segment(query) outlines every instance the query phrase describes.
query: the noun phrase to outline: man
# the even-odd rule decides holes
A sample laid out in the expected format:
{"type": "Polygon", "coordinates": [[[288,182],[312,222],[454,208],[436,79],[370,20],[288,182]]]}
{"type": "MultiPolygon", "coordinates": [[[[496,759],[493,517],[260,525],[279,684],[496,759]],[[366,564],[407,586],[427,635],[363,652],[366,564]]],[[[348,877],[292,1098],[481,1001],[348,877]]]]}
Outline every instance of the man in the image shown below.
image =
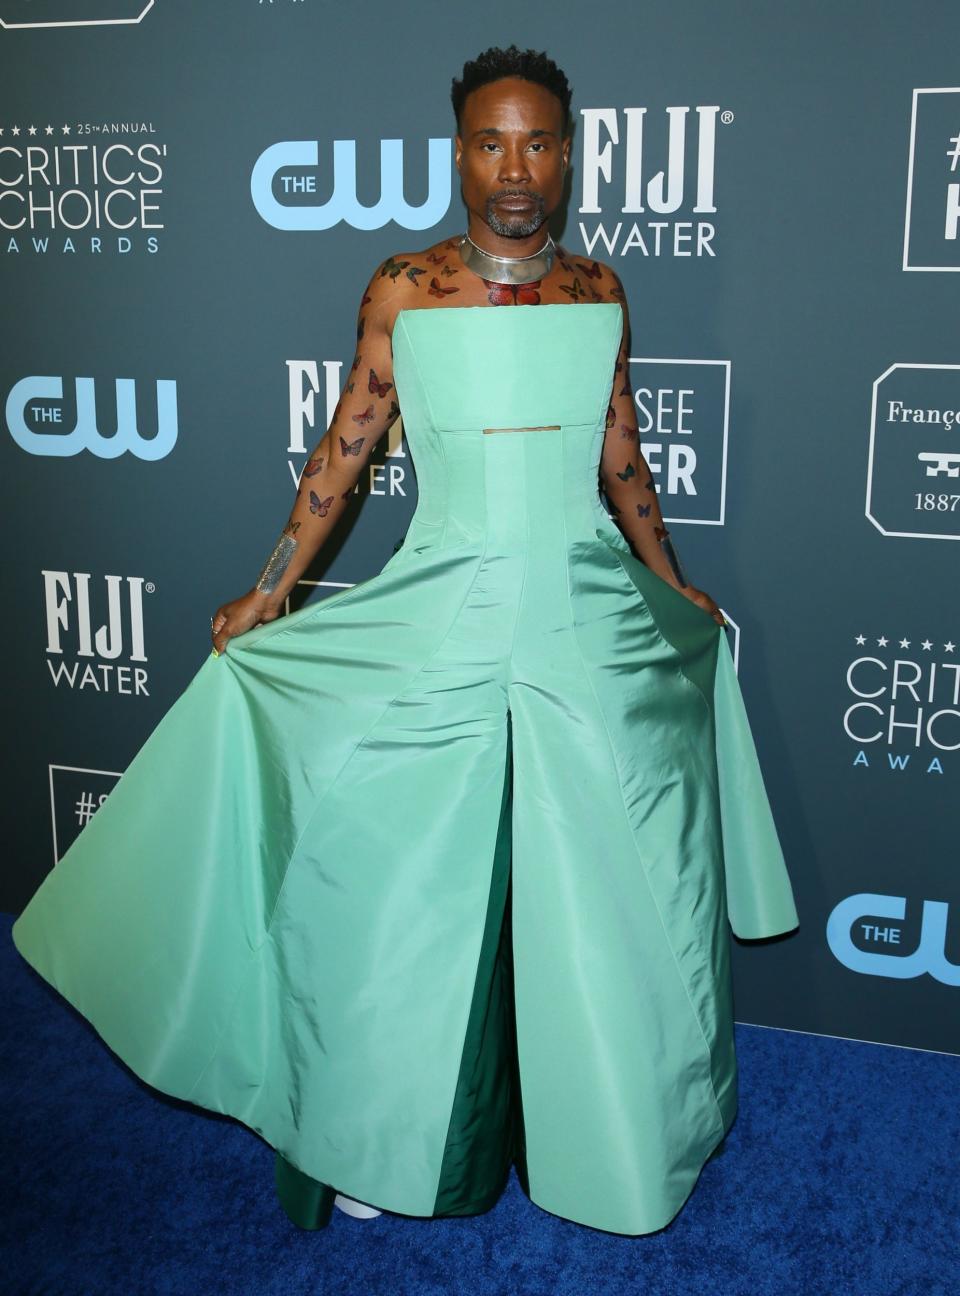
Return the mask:
{"type": "MultiPolygon", "coordinates": [[[[541,277],[515,286],[483,278],[465,265],[458,238],[444,238],[421,252],[395,254],[378,265],[359,304],[356,353],[331,424],[303,469],[296,501],[260,587],[218,609],[211,623],[214,654],[224,651],[230,638],[280,615],[286,598],[335,527],[377,442],[402,413],[394,397],[391,337],[400,310],[470,306],[485,307],[615,301],[623,308],[623,332],[607,414],[600,480],[616,522],[645,565],[724,625],[723,612],[708,594],[683,580],[663,519],[652,474],[640,449],[637,418],[629,376],[630,328],[626,296],[615,270],[600,261],[583,259],[558,246],[550,270],[541,277]]],[[[569,112],[571,93],[565,76],[548,58],[511,49],[491,50],[464,68],[464,79],[453,83],[452,96],[457,122],[455,158],[468,217],[467,234],[475,247],[495,257],[532,258],[550,244],[547,221],[561,203],[571,144],[569,112]]]]}
{"type": "Polygon", "coordinates": [[[212,617],[215,654],[239,637],[224,662],[207,661],[12,929],[18,948],[88,1019],[139,1076],[169,1094],[241,1119],[276,1148],[275,1175],[282,1207],[301,1228],[323,1227],[339,1185],[370,1206],[427,1216],[478,1214],[497,1201],[511,1164],[532,1201],[567,1219],[630,1236],[660,1229],[677,1213],[735,1116],[737,1096],[727,918],[738,937],[766,937],[796,926],[796,912],[728,648],[713,599],[683,581],[668,546],[652,478],[641,454],[628,374],[629,330],[622,287],[610,267],[570,255],[544,234],[569,164],[569,87],[546,56],[512,49],[484,53],[452,87],[468,235],[384,260],[370,279],[360,305],[355,356],[330,428],[306,463],[288,522],[253,589],[212,617]],[[268,626],[341,514],[376,441],[398,417],[397,382],[408,405],[408,433],[427,482],[405,546],[376,577],[268,626]],[[597,471],[622,529],[637,557],[599,504],[597,471]]]}

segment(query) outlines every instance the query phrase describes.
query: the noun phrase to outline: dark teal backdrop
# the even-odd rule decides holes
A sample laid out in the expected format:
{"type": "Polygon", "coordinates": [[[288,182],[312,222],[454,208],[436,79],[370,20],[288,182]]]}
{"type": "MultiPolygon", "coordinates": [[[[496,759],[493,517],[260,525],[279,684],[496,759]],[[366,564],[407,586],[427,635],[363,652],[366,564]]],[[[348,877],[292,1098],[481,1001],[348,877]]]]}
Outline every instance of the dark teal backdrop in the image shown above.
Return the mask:
{"type": "MultiPolygon", "coordinates": [[[[249,588],[288,513],[298,472],[325,427],[351,357],[360,292],[378,261],[465,228],[453,161],[450,78],[491,43],[547,49],[574,86],[575,134],[568,201],[552,232],[578,254],[614,263],[628,291],[643,442],[686,570],[728,613],[741,682],[801,912],[799,932],[756,947],[735,942],[737,1020],[960,1053],[960,908],[955,823],[960,785],[960,644],[956,542],[960,535],[960,88],[956,2],[858,3],[668,0],[618,7],[563,2],[529,13],[499,0],[463,12],[432,4],[333,6],[313,0],[0,1],[0,224],[2,437],[8,842],[2,874],[4,908],[19,909],[209,653],[210,612],[249,588]]],[[[403,439],[379,446],[347,518],[301,592],[311,598],[373,575],[403,537],[417,490],[403,439]]]]}

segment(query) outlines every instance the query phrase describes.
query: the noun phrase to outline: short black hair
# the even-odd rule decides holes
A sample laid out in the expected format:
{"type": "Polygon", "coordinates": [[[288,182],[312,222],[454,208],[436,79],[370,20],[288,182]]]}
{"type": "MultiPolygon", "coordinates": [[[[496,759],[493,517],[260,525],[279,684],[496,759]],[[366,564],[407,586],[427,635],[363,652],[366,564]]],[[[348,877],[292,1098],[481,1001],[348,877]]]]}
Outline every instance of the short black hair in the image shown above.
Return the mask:
{"type": "Polygon", "coordinates": [[[491,47],[464,65],[461,79],[454,78],[451,87],[451,100],[459,132],[462,122],[462,112],[467,96],[476,88],[505,77],[518,77],[539,84],[555,95],[561,104],[563,116],[563,135],[570,135],[570,107],[572,91],[565,74],[545,53],[529,49],[521,51],[514,43],[506,49],[491,47]]]}

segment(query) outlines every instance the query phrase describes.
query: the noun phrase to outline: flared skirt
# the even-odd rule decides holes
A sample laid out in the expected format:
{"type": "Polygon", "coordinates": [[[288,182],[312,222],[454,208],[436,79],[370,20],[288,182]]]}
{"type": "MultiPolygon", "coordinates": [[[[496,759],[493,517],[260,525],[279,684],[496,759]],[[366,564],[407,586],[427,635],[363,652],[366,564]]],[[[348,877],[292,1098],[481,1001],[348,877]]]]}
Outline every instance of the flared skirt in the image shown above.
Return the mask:
{"type": "Polygon", "coordinates": [[[12,928],[19,952],[74,1005],[136,1074],[163,1092],[239,1119],[261,1135],[296,1172],[384,1210],[413,1215],[469,1214],[493,1204],[513,1163],[533,1202],[566,1219],[623,1234],[651,1233],[673,1219],[735,1116],[737,1083],[728,936],[769,936],[796,926],[796,911],[729,648],[716,622],[600,532],[571,555],[564,588],[523,581],[516,555],[487,555],[468,545],[400,550],[376,577],[231,641],[223,657],[207,659],[12,928]]]}

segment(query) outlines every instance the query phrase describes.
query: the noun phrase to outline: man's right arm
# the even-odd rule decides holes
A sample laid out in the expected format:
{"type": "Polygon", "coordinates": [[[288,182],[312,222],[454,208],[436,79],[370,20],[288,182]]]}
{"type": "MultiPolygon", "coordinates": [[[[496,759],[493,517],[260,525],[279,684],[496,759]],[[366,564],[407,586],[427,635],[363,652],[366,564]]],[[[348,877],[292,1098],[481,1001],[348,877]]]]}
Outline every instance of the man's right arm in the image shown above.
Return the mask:
{"type": "Polygon", "coordinates": [[[277,589],[277,596],[282,602],[312,561],[335,526],[367,464],[374,446],[393,424],[400,413],[393,381],[391,330],[402,289],[384,271],[385,262],[374,273],[365,290],[358,313],[356,351],[328,430],[312,452],[303,470],[294,504],[282,534],[297,540],[295,553],[277,589]]]}
{"type": "Polygon", "coordinates": [[[356,350],[328,430],[314,448],[302,472],[294,503],[275,550],[272,577],[257,582],[268,589],[254,587],[248,594],[219,608],[212,626],[214,646],[222,652],[228,639],[279,615],[285,599],[314,558],[340,518],[376,444],[396,420],[400,412],[393,380],[392,325],[403,299],[405,283],[391,269],[397,262],[391,257],[375,269],[362,296],[357,319],[356,350]]]}

